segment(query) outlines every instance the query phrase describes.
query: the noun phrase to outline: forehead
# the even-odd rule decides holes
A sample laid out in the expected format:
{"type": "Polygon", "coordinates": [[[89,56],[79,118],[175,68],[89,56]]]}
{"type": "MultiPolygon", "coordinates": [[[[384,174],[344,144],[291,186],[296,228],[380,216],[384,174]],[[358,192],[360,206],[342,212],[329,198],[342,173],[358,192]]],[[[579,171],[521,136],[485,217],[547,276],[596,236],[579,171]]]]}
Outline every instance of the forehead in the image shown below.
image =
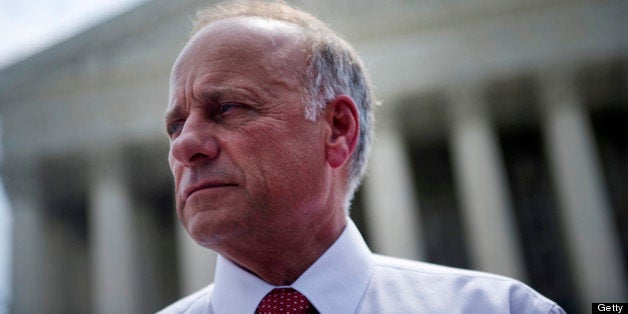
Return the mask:
{"type": "MultiPolygon", "coordinates": [[[[252,61],[276,63],[271,65],[278,66],[282,64],[297,63],[304,63],[306,58],[303,47],[301,32],[298,26],[286,22],[263,18],[246,16],[223,19],[210,23],[197,32],[189,41],[181,52],[175,63],[172,72],[173,77],[187,71],[190,66],[197,66],[199,62],[215,60],[217,54],[236,56],[243,61],[252,61]]],[[[296,64],[290,64],[293,69],[296,64]]]]}

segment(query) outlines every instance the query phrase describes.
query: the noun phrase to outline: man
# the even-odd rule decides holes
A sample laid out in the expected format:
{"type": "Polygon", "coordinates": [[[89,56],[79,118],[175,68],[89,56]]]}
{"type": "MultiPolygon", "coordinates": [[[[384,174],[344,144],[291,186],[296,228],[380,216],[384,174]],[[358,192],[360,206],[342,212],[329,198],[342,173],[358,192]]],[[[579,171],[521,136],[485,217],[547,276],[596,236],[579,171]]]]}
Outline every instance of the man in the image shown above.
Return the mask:
{"type": "Polygon", "coordinates": [[[369,251],[357,229],[347,216],[350,201],[364,174],[373,126],[371,89],[361,62],[352,47],[312,16],[281,3],[240,2],[224,4],[200,13],[193,35],[175,62],[170,79],[170,97],[165,120],[170,143],[169,163],[174,176],[177,213],[184,227],[196,242],[219,253],[214,284],[165,308],[163,313],[448,313],[563,313],[559,306],[517,281],[499,276],[374,255],[369,251]]]}

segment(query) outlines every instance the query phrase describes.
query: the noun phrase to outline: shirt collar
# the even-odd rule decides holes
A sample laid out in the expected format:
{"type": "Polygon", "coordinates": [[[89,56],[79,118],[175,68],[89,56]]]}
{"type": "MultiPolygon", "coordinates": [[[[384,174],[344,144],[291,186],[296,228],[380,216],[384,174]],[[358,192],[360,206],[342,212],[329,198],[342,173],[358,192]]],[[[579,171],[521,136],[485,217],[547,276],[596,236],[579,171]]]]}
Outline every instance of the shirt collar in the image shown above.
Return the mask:
{"type": "MultiPolygon", "coordinates": [[[[357,308],[369,282],[374,266],[370,252],[354,223],[349,218],[347,226],[340,236],[330,248],[290,286],[307,297],[320,313],[354,313],[357,308]]],[[[211,297],[211,306],[216,313],[254,313],[257,306],[264,296],[276,287],[265,282],[258,277],[242,269],[219,254],[215,274],[214,290],[211,297]]]]}
{"type": "Polygon", "coordinates": [[[210,305],[213,309],[215,313],[225,314],[232,313],[254,313],[257,306],[264,296],[274,288],[273,286],[260,279],[260,278],[242,269],[221,255],[218,255],[215,273],[214,288],[211,296],[210,305]]]}

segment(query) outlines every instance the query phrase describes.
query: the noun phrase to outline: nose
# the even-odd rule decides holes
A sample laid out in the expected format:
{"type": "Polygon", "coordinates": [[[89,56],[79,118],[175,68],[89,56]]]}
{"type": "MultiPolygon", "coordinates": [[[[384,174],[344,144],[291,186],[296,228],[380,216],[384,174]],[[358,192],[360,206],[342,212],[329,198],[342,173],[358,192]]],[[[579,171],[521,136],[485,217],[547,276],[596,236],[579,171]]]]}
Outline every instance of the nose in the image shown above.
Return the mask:
{"type": "Polygon", "coordinates": [[[219,156],[220,150],[218,142],[212,129],[211,123],[201,118],[197,118],[189,117],[184,124],[181,134],[172,141],[170,148],[170,156],[179,163],[185,166],[195,166],[212,160],[219,156]]]}

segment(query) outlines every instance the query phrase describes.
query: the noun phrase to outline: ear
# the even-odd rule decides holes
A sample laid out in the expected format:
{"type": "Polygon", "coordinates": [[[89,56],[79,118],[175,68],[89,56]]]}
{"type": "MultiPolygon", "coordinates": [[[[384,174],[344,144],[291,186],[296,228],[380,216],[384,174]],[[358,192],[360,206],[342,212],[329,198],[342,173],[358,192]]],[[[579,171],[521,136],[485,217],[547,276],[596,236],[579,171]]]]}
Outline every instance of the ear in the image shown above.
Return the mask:
{"type": "Polygon", "coordinates": [[[344,165],[348,161],[356,146],[359,135],[359,122],[358,111],[355,103],[352,98],[346,95],[338,95],[334,100],[327,104],[325,111],[325,119],[331,131],[327,134],[326,141],[326,149],[327,161],[332,168],[338,168],[344,165]]]}

